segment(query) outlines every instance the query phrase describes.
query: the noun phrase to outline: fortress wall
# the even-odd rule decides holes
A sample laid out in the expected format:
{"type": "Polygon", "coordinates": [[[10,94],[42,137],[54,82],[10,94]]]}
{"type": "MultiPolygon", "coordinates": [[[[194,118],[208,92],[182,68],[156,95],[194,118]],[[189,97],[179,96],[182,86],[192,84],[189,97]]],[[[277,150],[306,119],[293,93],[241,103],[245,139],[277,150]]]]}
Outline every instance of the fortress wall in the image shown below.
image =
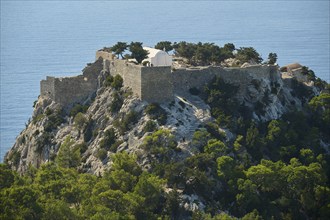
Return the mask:
{"type": "Polygon", "coordinates": [[[40,83],[40,95],[43,96],[48,97],[54,100],[55,94],[55,86],[54,88],[55,82],[55,77],[53,77],[47,76],[46,80],[41,80],[40,83]]]}
{"type": "Polygon", "coordinates": [[[40,95],[50,98],[56,102],[65,106],[71,105],[71,104],[84,101],[89,96],[96,92],[98,85],[98,77],[103,67],[102,64],[102,59],[100,59],[83,69],[83,75],[79,75],[74,77],[66,77],[62,78],[48,77],[40,82],[40,95]]]}
{"type": "Polygon", "coordinates": [[[150,102],[157,102],[159,103],[172,101],[174,97],[173,90],[173,86],[171,74],[171,66],[160,66],[158,67],[142,67],[141,70],[141,99],[150,102]]]}
{"type": "Polygon", "coordinates": [[[103,60],[100,58],[90,65],[86,66],[82,71],[83,72],[83,76],[88,77],[90,79],[98,80],[97,79],[100,73],[103,69],[103,60]]]}
{"type": "Polygon", "coordinates": [[[142,66],[140,66],[133,64],[126,62],[128,61],[122,60],[116,60],[109,62],[110,68],[109,66],[110,74],[114,76],[118,74],[122,77],[124,82],[124,86],[129,87],[132,89],[133,93],[137,95],[141,98],[141,70],[142,66]]]}
{"type": "Polygon", "coordinates": [[[74,103],[78,103],[83,101],[95,92],[96,92],[97,88],[97,81],[94,80],[96,79],[89,79],[83,75],[79,75],[75,77],[56,78],[54,88],[55,86],[55,94],[54,101],[63,105],[63,106],[67,106],[72,104],[74,103]]]}
{"type": "Polygon", "coordinates": [[[94,60],[98,60],[100,58],[107,60],[113,60],[113,56],[112,53],[111,53],[104,51],[96,51],[96,59],[94,60]]]}
{"type": "Polygon", "coordinates": [[[171,75],[172,75],[172,79],[173,83],[174,93],[179,94],[187,92],[191,88],[196,88],[201,89],[209,82],[215,77],[215,75],[211,68],[204,68],[202,69],[181,69],[173,71],[171,75]]]}
{"type": "Polygon", "coordinates": [[[177,70],[172,72],[172,79],[174,86],[174,92],[178,94],[189,91],[189,89],[195,87],[201,90],[207,84],[216,76],[220,77],[226,82],[232,84],[239,85],[242,89],[246,85],[250,83],[253,78],[260,79],[267,79],[271,81],[276,81],[280,80],[280,74],[276,66],[262,66],[258,65],[244,68],[231,68],[213,67],[209,67],[197,69],[187,69],[177,70]]]}

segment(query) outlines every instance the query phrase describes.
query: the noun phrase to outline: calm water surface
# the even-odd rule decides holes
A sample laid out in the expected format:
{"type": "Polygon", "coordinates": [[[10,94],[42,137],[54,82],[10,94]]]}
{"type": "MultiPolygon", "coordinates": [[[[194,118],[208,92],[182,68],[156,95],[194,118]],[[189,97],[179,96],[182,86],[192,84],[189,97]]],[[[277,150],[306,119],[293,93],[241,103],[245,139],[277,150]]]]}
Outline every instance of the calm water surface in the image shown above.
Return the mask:
{"type": "Polygon", "coordinates": [[[146,45],[152,46],[159,41],[164,40],[174,41],[213,42],[222,45],[229,42],[234,43],[237,47],[252,46],[266,59],[269,52],[276,52],[279,58],[277,62],[281,65],[298,61],[314,70],[317,76],[329,82],[329,1],[253,1],[179,2],[170,1],[166,2],[115,2],[97,1],[93,2],[81,1],[54,1],[50,2],[36,1],[1,1],[1,76],[0,161],[2,161],[4,155],[13,144],[17,135],[21,132],[32,113],[32,106],[39,93],[39,81],[48,75],[59,76],[66,76],[79,74],[86,63],[92,62],[96,50],[105,46],[110,46],[119,41],[142,41],[146,45]]]}

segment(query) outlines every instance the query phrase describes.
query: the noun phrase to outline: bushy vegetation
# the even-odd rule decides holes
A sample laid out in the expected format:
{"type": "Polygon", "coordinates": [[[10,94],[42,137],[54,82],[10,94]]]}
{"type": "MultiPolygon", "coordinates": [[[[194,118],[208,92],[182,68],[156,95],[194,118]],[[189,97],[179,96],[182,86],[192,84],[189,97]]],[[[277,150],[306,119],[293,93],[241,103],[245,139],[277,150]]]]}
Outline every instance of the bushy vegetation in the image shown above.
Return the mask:
{"type": "MultiPolygon", "coordinates": [[[[329,177],[330,173],[329,156],[320,143],[320,138],[329,142],[329,105],[330,95],[325,93],[310,100],[306,111],[289,113],[279,119],[263,123],[246,120],[242,122],[235,141],[227,141],[219,130],[219,124],[212,123],[196,131],[191,144],[197,150],[194,155],[181,159],[179,149],[173,135],[168,130],[160,129],[146,136],[141,147],[146,153],[136,157],[125,153],[117,153],[109,158],[113,163],[112,168],[99,178],[89,174],[79,174],[74,168],[79,160],[79,151],[74,142],[68,137],[60,147],[60,152],[54,163],[47,163],[37,170],[31,167],[27,173],[21,177],[4,165],[0,166],[1,185],[0,200],[0,212],[1,218],[51,219],[55,217],[74,219],[98,219],[102,217],[132,219],[155,219],[159,218],[170,219],[235,219],[233,216],[244,219],[308,219],[327,219],[330,214],[328,207],[330,200],[329,177]],[[183,208],[184,200],[182,194],[189,195],[196,194],[205,207],[204,211],[190,211],[183,208]],[[141,170],[136,161],[148,157],[151,166],[148,172],[141,170]],[[172,190],[164,191],[165,186],[172,190]]],[[[105,136],[106,142],[113,144],[116,140],[114,131],[108,130],[105,136]]],[[[106,147],[100,149],[96,156],[103,160],[108,157],[106,147]]]]}
{"type": "Polygon", "coordinates": [[[103,177],[99,178],[90,174],[79,174],[75,169],[58,166],[56,163],[47,163],[37,170],[31,167],[25,176],[20,176],[6,167],[6,165],[0,164],[1,187],[0,196],[0,218],[4,219],[114,219],[156,219],[157,216],[166,216],[165,205],[166,198],[163,188],[166,181],[152,174],[142,172],[140,168],[137,164],[135,158],[125,153],[119,153],[113,156],[113,165],[111,170],[105,173],[103,177]]]}
{"type": "MultiPolygon", "coordinates": [[[[183,41],[179,42],[161,41],[155,45],[155,49],[164,50],[167,52],[174,50],[174,55],[185,58],[189,64],[194,65],[219,65],[225,60],[229,58],[234,58],[238,59],[240,64],[242,64],[245,62],[250,62],[261,63],[263,60],[258,52],[254,48],[250,47],[246,47],[236,48],[234,44],[230,43],[224,44],[222,48],[214,43],[205,42],[207,43],[200,42],[196,43],[183,41]]],[[[125,42],[117,42],[114,46],[110,47],[112,53],[118,57],[124,58],[128,59],[133,58],[140,64],[148,55],[148,51],[144,50],[142,46],[143,42],[131,42],[129,45],[125,42]],[[127,49],[131,52],[130,53],[123,55],[127,49]]],[[[268,59],[266,63],[271,64],[275,64],[277,59],[277,53],[270,53],[268,59]]]]}
{"type": "Polygon", "coordinates": [[[119,116],[117,120],[114,121],[114,125],[118,130],[121,135],[128,131],[138,120],[138,113],[134,111],[131,111],[126,114],[122,115],[119,116]]]}
{"type": "Polygon", "coordinates": [[[104,132],[103,138],[100,142],[100,148],[103,149],[108,150],[106,151],[116,152],[117,148],[122,142],[117,139],[117,136],[114,129],[112,127],[104,132]]]}
{"type": "Polygon", "coordinates": [[[112,75],[108,75],[110,76],[107,76],[104,82],[104,86],[108,87],[109,86],[110,86],[116,90],[120,90],[118,89],[122,88],[123,84],[123,80],[121,76],[119,75],[114,76],[114,78],[112,75]]]}
{"type": "Polygon", "coordinates": [[[146,57],[147,59],[148,51],[143,49],[142,44],[144,43],[140,42],[132,42],[129,44],[128,44],[125,42],[117,42],[114,46],[110,47],[110,52],[113,52],[119,59],[119,54],[121,57],[122,58],[132,58],[136,60],[139,65],[146,57]],[[128,48],[131,53],[123,55],[127,49],[128,48]]]}
{"type": "Polygon", "coordinates": [[[86,113],[89,106],[87,105],[76,104],[70,111],[69,115],[72,117],[74,117],[79,113],[86,113]]]}
{"type": "Polygon", "coordinates": [[[235,50],[235,46],[234,45],[230,43],[226,44],[222,47],[218,46],[213,43],[202,43],[200,42],[196,44],[194,43],[188,43],[184,41],[181,42],[172,44],[174,49],[175,49],[175,53],[176,55],[187,59],[189,64],[196,65],[202,65],[219,64],[226,59],[235,57],[233,51],[235,50]]]}
{"type": "Polygon", "coordinates": [[[161,125],[162,125],[166,124],[167,120],[167,114],[165,110],[157,103],[150,103],[150,104],[146,106],[145,110],[146,114],[148,114],[151,119],[157,120],[157,122],[161,125]]]}
{"type": "Polygon", "coordinates": [[[117,113],[119,111],[123,104],[123,100],[124,101],[122,96],[119,92],[115,91],[111,96],[112,96],[112,100],[110,104],[109,109],[112,113],[117,113]]]}
{"type": "Polygon", "coordinates": [[[82,145],[76,145],[76,142],[69,136],[67,136],[63,143],[61,145],[59,149],[58,154],[56,158],[56,162],[60,167],[67,168],[74,168],[76,167],[80,164],[81,158],[80,154],[81,156],[80,146],[82,145]]]}
{"type": "Polygon", "coordinates": [[[239,105],[237,101],[234,97],[239,87],[229,84],[225,83],[220,77],[216,77],[206,86],[202,95],[206,103],[210,105],[211,109],[211,115],[215,118],[217,123],[222,126],[233,127],[233,118],[237,118],[238,116],[239,105]]]}
{"type": "Polygon", "coordinates": [[[46,132],[50,132],[55,129],[65,121],[64,119],[64,115],[65,115],[62,109],[59,109],[53,110],[49,108],[47,108],[45,112],[45,117],[46,115],[47,119],[44,125],[44,129],[46,132]]]}

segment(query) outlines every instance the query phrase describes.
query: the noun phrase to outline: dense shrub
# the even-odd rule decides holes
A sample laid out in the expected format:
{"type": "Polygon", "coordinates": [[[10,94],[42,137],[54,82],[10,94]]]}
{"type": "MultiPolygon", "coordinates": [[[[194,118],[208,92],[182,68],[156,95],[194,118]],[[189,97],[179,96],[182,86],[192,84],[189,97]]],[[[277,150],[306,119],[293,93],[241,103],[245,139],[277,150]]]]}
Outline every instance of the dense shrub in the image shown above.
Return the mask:
{"type": "Polygon", "coordinates": [[[113,77],[112,75],[108,75],[104,81],[103,85],[107,87],[111,86],[113,88],[117,90],[119,90],[123,85],[123,79],[120,75],[116,75],[113,77]]]}
{"type": "Polygon", "coordinates": [[[240,47],[242,48],[238,49],[237,50],[236,58],[238,59],[243,63],[251,61],[251,60],[257,63],[261,63],[263,60],[260,55],[254,48],[250,47],[240,47]]]}
{"type": "Polygon", "coordinates": [[[157,125],[154,121],[150,120],[146,123],[146,124],[143,129],[144,132],[151,132],[156,130],[157,126],[157,125]]]}
{"type": "Polygon", "coordinates": [[[113,79],[113,83],[112,81],[111,85],[114,89],[119,90],[123,85],[123,79],[120,75],[116,75],[113,79]]]}
{"type": "Polygon", "coordinates": [[[52,139],[53,135],[51,133],[47,132],[43,132],[37,139],[36,142],[37,144],[36,148],[36,152],[41,153],[46,145],[50,145],[52,143],[52,139]]]}
{"type": "Polygon", "coordinates": [[[173,151],[177,146],[177,144],[173,136],[168,130],[162,129],[159,130],[145,137],[142,147],[144,149],[149,153],[155,155],[156,158],[161,162],[170,160],[170,156],[172,155],[174,151],[173,151]]]}
{"type": "Polygon", "coordinates": [[[80,145],[75,145],[75,141],[69,136],[67,136],[63,143],[61,145],[59,149],[58,154],[55,160],[58,165],[65,168],[72,168],[77,167],[80,163],[81,159],[80,152],[80,145]]]}
{"type": "Polygon", "coordinates": [[[163,125],[166,124],[167,120],[167,114],[165,110],[157,103],[152,103],[147,106],[146,105],[145,111],[149,116],[152,119],[157,120],[159,124],[163,125]]]}
{"type": "Polygon", "coordinates": [[[65,121],[64,118],[64,113],[62,109],[56,109],[55,111],[51,110],[48,108],[45,113],[47,117],[47,119],[44,125],[44,129],[46,132],[50,132],[55,129],[65,121]]]}
{"type": "Polygon", "coordinates": [[[97,153],[97,157],[102,161],[106,159],[107,157],[107,150],[103,148],[102,148],[100,149],[99,149],[97,153]]]}
{"type": "Polygon", "coordinates": [[[117,139],[115,131],[113,128],[111,128],[105,131],[103,139],[100,142],[100,148],[105,148],[103,149],[109,150],[113,144],[115,144],[117,139]]]}
{"type": "Polygon", "coordinates": [[[79,130],[83,129],[87,122],[87,120],[84,114],[80,112],[76,114],[74,118],[74,124],[78,130],[79,130]]]}
{"type": "Polygon", "coordinates": [[[87,105],[76,104],[70,111],[69,115],[72,117],[74,117],[78,114],[77,113],[81,112],[79,113],[86,113],[87,110],[89,106],[87,105]]]}
{"type": "Polygon", "coordinates": [[[130,129],[132,125],[134,125],[138,120],[139,113],[138,115],[138,113],[134,111],[131,111],[124,115],[121,115],[118,119],[114,121],[114,126],[118,129],[120,134],[123,134],[130,129]]]}
{"type": "Polygon", "coordinates": [[[103,85],[107,87],[111,86],[112,82],[113,84],[114,78],[112,75],[108,75],[105,79],[103,83],[103,85]]]}
{"type": "Polygon", "coordinates": [[[113,98],[109,107],[109,110],[114,113],[118,112],[122,106],[123,102],[123,99],[119,92],[116,92],[116,91],[112,94],[112,98],[113,98]]]}

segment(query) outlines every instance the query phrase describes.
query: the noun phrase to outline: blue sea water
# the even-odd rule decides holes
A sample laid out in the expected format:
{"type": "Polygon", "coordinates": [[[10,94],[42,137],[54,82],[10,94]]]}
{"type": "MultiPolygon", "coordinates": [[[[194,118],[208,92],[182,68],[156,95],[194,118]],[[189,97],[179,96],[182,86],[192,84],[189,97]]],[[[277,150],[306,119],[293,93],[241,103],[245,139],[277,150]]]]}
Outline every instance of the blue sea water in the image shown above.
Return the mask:
{"type": "Polygon", "coordinates": [[[0,87],[1,91],[0,140],[0,162],[5,154],[14,143],[16,136],[21,132],[32,113],[32,106],[39,94],[39,81],[48,75],[59,76],[78,75],[85,64],[93,61],[96,50],[105,46],[110,46],[119,41],[142,41],[145,45],[152,46],[160,40],[199,42],[212,42],[222,45],[229,42],[233,43],[238,47],[252,46],[266,59],[269,52],[276,52],[279,58],[278,63],[282,65],[294,62],[298,62],[311,68],[322,79],[330,82],[329,69],[329,0],[324,1],[184,1],[180,2],[172,1],[161,2],[147,1],[127,1],[123,2],[109,1],[1,1],[1,76],[0,87]]]}

